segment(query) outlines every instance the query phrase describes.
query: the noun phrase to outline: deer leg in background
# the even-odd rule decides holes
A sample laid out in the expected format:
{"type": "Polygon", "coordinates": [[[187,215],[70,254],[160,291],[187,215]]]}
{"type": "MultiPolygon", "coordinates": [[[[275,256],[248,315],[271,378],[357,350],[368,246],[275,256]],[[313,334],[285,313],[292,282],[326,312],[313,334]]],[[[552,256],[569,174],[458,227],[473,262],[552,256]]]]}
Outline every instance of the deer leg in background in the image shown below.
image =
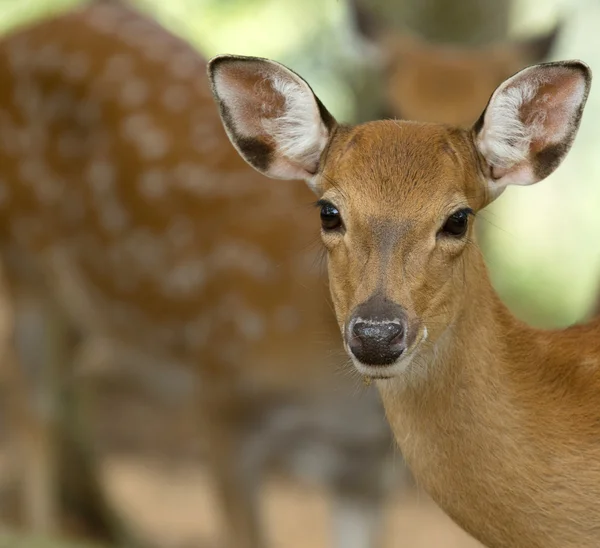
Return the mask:
{"type": "MultiPolygon", "coordinates": [[[[99,467],[87,429],[87,408],[77,381],[73,375],[69,375],[61,385],[60,402],[56,424],[57,446],[60,453],[57,469],[57,476],[59,480],[61,510],[67,520],[67,528],[76,528],[77,534],[125,547],[147,545],[136,538],[123,523],[113,508],[101,480],[99,467]]],[[[87,348],[85,339],[77,348],[73,362],[74,368],[80,365],[87,348]]]]}
{"type": "Polygon", "coordinates": [[[371,497],[367,496],[363,493],[353,493],[345,490],[341,490],[334,495],[333,520],[333,531],[334,547],[339,548],[376,548],[381,545],[383,512],[381,497],[376,495],[371,497]]]}
{"type": "Polygon", "coordinates": [[[15,315],[14,330],[14,350],[9,348],[7,364],[11,369],[9,381],[9,392],[15,391],[8,404],[11,435],[18,437],[20,476],[22,482],[21,511],[23,523],[27,529],[39,534],[55,534],[62,528],[121,546],[136,546],[113,514],[106,499],[88,438],[77,387],[71,374],[75,347],[73,334],[64,317],[53,304],[35,295],[13,290],[15,315]]]}
{"type": "Polygon", "coordinates": [[[56,408],[58,403],[57,364],[64,356],[60,338],[60,327],[49,320],[47,305],[35,295],[24,293],[12,292],[14,309],[14,347],[7,365],[11,370],[16,397],[10,399],[9,425],[10,435],[19,437],[15,444],[18,448],[21,486],[22,521],[27,529],[40,534],[54,534],[59,530],[58,481],[56,474],[56,440],[53,434],[56,424],[56,408]]]}
{"type": "Polygon", "coordinates": [[[243,437],[239,430],[240,413],[238,409],[232,409],[231,400],[226,389],[216,389],[211,382],[210,393],[202,393],[199,398],[200,414],[208,449],[208,462],[223,517],[221,521],[223,525],[220,546],[228,548],[261,548],[265,546],[264,537],[260,522],[258,493],[259,471],[247,469],[243,453],[243,437]],[[221,391],[222,397],[215,394],[221,391]]]}
{"type": "Polygon", "coordinates": [[[352,456],[338,472],[333,485],[333,545],[337,548],[378,548],[382,546],[384,535],[384,503],[391,489],[391,477],[389,465],[389,445],[377,442],[363,447],[357,446],[347,454],[352,456]]]}

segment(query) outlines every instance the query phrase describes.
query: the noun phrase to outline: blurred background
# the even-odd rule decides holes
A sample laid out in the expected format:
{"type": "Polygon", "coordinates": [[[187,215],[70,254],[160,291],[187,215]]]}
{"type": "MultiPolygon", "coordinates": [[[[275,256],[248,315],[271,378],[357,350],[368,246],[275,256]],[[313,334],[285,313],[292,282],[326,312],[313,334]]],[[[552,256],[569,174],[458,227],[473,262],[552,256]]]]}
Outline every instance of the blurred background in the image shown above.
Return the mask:
{"type": "MultiPolygon", "coordinates": [[[[436,96],[455,93],[456,102],[438,115],[463,124],[473,122],[484,107],[489,90],[478,96],[475,81],[501,80],[528,63],[544,59],[579,58],[600,72],[600,2],[594,0],[279,0],[131,0],[133,4],[194,45],[206,58],[218,53],[253,55],[278,59],[306,78],[334,116],[340,121],[359,122],[383,116],[436,118],[436,96]],[[447,80],[439,80],[439,63],[448,57],[447,80]]],[[[588,318],[595,308],[600,286],[600,130],[600,89],[596,83],[592,88],[579,135],[563,166],[544,183],[526,188],[510,188],[479,217],[480,237],[496,289],[515,314],[538,327],[564,326],[588,318]]],[[[147,396],[127,397],[131,422],[119,421],[115,410],[108,409],[98,428],[112,446],[122,451],[105,465],[108,480],[125,513],[165,546],[174,539],[195,546],[193,539],[210,537],[216,525],[197,516],[211,515],[211,500],[204,487],[205,475],[196,463],[191,431],[187,425],[185,404],[152,400],[147,396]]],[[[319,489],[276,481],[267,487],[269,524],[274,547],[330,546],[324,495],[319,489]]],[[[469,548],[477,545],[453,525],[422,494],[392,501],[388,528],[389,546],[420,548],[469,548]]],[[[0,32],[4,33],[81,3],[70,0],[0,0],[0,32]]],[[[105,391],[116,398],[124,384],[106,384],[105,391]]]]}
{"type": "MultiPolygon", "coordinates": [[[[597,293],[600,268],[600,249],[597,244],[600,222],[596,209],[600,201],[598,149],[600,133],[595,131],[597,118],[600,114],[600,92],[593,86],[576,144],[561,169],[542,184],[523,189],[510,189],[484,214],[485,250],[495,283],[503,298],[519,316],[539,326],[567,325],[586,316],[597,293]]],[[[206,56],[222,53],[236,53],[274,58],[288,65],[308,80],[335,117],[344,122],[363,121],[390,110],[380,111],[383,94],[380,83],[372,84],[380,73],[377,46],[357,33],[353,9],[343,0],[170,0],[133,0],[133,4],[154,16],[166,26],[192,43],[206,56]]],[[[547,59],[581,58],[594,69],[597,62],[600,38],[594,29],[600,15],[600,4],[593,0],[464,0],[457,2],[446,0],[356,0],[385,21],[385,31],[411,34],[442,44],[460,44],[478,48],[490,43],[509,43],[549,33],[558,24],[561,28],[547,59]]],[[[4,31],[81,3],[73,0],[0,0],[0,30],[4,31]]],[[[390,44],[377,44],[385,49],[390,44]]]]}

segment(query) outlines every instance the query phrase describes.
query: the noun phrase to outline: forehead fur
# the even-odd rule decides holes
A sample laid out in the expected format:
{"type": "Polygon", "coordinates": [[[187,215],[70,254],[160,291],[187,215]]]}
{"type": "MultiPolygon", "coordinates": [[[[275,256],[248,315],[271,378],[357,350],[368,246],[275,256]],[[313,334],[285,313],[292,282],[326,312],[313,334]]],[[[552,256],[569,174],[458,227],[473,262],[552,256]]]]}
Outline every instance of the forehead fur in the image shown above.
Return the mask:
{"type": "Polygon", "coordinates": [[[335,186],[344,195],[344,188],[352,188],[351,195],[392,205],[411,203],[429,203],[433,196],[441,194],[459,194],[470,196],[469,185],[476,181],[477,160],[468,131],[432,124],[388,120],[368,123],[349,128],[340,128],[331,145],[328,155],[323,185],[325,190],[335,186]]]}

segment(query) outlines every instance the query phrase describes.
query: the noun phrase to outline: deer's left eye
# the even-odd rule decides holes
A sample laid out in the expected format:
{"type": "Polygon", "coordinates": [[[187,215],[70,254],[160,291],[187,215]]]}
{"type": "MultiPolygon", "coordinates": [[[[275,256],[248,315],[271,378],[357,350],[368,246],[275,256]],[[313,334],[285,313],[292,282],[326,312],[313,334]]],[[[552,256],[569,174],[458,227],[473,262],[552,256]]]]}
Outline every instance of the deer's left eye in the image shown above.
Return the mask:
{"type": "Polygon", "coordinates": [[[328,231],[332,231],[341,228],[342,222],[340,213],[336,207],[332,203],[327,202],[320,203],[321,208],[320,213],[321,223],[323,230],[328,231]]]}
{"type": "Polygon", "coordinates": [[[462,237],[466,232],[468,227],[469,215],[472,214],[472,210],[468,209],[463,209],[453,213],[453,214],[448,217],[440,232],[444,235],[455,237],[462,237]]]}

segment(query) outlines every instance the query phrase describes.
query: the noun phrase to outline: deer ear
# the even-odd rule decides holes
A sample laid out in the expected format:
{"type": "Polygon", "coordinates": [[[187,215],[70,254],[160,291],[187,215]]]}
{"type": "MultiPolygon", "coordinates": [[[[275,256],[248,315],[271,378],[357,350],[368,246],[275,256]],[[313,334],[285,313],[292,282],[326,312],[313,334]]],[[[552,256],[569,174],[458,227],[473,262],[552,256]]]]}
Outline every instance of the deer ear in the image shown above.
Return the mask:
{"type": "Polygon", "coordinates": [[[305,179],[314,190],[316,176],[320,167],[321,157],[336,126],[336,122],[303,79],[284,66],[271,60],[249,57],[223,55],[213,58],[207,66],[214,96],[218,105],[223,123],[230,140],[243,158],[258,171],[272,178],[285,179],[305,179]]]}
{"type": "Polygon", "coordinates": [[[486,109],[473,128],[475,144],[486,164],[488,181],[493,194],[498,195],[508,184],[529,185],[545,179],[558,167],[570,149],[579,127],[583,110],[591,84],[591,72],[588,66],[579,61],[568,61],[536,65],[522,70],[499,86],[491,97],[486,109]]]}

